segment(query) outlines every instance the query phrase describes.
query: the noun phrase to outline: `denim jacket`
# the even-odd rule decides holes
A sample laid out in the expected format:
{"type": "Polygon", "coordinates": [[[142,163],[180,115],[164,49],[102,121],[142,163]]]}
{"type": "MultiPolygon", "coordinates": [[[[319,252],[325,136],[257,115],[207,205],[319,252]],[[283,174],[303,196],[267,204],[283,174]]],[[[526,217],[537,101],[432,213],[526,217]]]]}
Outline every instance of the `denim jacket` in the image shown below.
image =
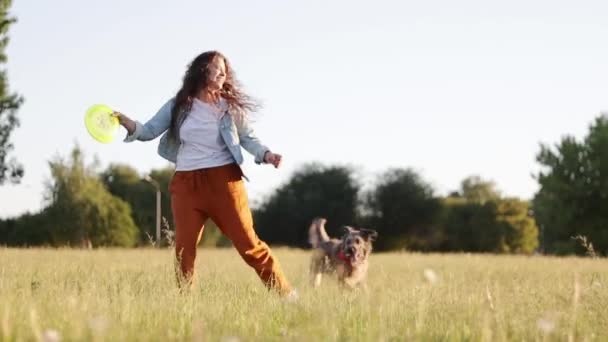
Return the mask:
{"type": "MultiPolygon", "coordinates": [[[[163,133],[158,146],[158,154],[165,159],[176,164],[177,155],[179,147],[179,143],[169,137],[169,128],[171,121],[171,112],[174,102],[174,97],[164,104],[154,116],[144,124],[135,120],[136,126],[135,131],[124,139],[125,142],[131,142],[136,140],[145,141],[153,140],[163,133]]],[[[242,120],[237,124],[233,118],[227,111],[222,117],[220,123],[220,134],[237,164],[241,165],[243,162],[243,156],[241,150],[241,146],[255,157],[255,163],[259,164],[263,163],[264,155],[270,149],[260,142],[246,119],[242,120]]]]}

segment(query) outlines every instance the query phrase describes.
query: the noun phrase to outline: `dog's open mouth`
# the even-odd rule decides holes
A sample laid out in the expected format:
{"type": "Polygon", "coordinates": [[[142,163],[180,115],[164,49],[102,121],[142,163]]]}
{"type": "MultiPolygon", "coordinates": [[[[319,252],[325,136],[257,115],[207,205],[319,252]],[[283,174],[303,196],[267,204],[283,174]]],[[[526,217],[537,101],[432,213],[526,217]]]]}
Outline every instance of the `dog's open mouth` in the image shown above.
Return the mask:
{"type": "Polygon", "coordinates": [[[351,264],[353,264],[357,262],[360,259],[358,254],[355,249],[356,248],[351,247],[345,249],[344,254],[349,260],[351,264]]]}

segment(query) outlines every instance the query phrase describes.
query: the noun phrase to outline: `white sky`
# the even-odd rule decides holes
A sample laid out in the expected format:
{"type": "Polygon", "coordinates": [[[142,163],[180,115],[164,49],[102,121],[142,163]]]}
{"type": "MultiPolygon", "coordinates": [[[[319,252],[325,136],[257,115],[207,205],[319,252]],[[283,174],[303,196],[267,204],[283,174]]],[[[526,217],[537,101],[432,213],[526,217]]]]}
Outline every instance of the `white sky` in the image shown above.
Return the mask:
{"type": "Polygon", "coordinates": [[[77,141],[91,159],[95,154],[105,167],[111,162],[128,163],[142,172],[167,165],[156,153],[157,142],[125,144],[119,140],[106,146],[90,139],[82,123],[85,110],[94,103],[104,103],[143,122],[178,90],[186,65],[200,52],[217,48],[228,56],[246,90],[266,105],[255,124],[258,136],[276,152],[284,154],[283,169],[256,166],[249,155],[244,169],[252,181],[247,184],[252,202],[257,202],[288,178],[294,169],[309,161],[355,166],[368,182],[389,167],[412,167],[441,194],[457,189],[461,180],[473,173],[494,181],[504,194],[530,199],[538,188],[531,175],[539,168],[535,160],[541,142],[553,144],[566,134],[583,137],[594,117],[608,108],[608,1],[387,1],[181,1],[58,1],[15,1],[11,12],[20,20],[11,28],[7,67],[11,89],[23,95],[27,102],[20,108],[21,127],[13,133],[14,153],[25,166],[26,174],[21,185],[0,187],[0,218],[41,208],[44,183],[49,177],[47,161],[55,155],[67,155],[77,141]]]}

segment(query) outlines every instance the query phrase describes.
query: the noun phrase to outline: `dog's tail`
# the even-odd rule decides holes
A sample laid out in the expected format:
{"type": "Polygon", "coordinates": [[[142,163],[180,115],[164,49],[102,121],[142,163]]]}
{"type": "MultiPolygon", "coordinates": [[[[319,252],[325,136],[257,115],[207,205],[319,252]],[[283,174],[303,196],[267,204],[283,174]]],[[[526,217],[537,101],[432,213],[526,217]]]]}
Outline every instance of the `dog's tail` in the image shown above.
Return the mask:
{"type": "Polygon", "coordinates": [[[314,249],[315,248],[319,247],[322,242],[330,241],[330,239],[325,229],[326,218],[315,218],[312,222],[309,231],[309,238],[308,240],[314,249]]]}

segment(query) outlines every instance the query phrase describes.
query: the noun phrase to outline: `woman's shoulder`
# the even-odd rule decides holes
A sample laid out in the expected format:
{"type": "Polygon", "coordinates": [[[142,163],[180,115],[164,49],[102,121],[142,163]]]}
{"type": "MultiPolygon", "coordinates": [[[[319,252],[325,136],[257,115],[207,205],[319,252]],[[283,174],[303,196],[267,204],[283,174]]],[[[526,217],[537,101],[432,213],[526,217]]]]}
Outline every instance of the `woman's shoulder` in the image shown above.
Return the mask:
{"type": "Polygon", "coordinates": [[[170,98],[170,99],[163,103],[163,105],[159,108],[154,116],[151,120],[161,120],[165,121],[166,119],[171,117],[171,113],[173,109],[175,102],[175,98],[170,98]]]}
{"type": "Polygon", "coordinates": [[[175,97],[172,97],[167,100],[166,100],[159,111],[160,112],[171,112],[175,104],[175,97]]]}

